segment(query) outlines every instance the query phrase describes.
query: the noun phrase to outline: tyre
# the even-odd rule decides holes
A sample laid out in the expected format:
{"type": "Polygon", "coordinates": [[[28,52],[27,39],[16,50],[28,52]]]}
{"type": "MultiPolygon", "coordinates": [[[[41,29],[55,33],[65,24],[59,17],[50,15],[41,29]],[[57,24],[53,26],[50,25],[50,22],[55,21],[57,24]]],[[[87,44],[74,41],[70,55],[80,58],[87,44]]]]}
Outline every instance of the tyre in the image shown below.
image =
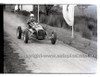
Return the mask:
{"type": "Polygon", "coordinates": [[[23,35],[24,43],[28,43],[29,38],[28,34],[28,32],[29,31],[25,30],[23,35]]]}
{"type": "Polygon", "coordinates": [[[16,33],[17,38],[20,39],[21,39],[22,31],[21,26],[18,26],[16,33]]]}
{"type": "Polygon", "coordinates": [[[57,39],[57,34],[54,32],[52,32],[52,33],[51,37],[52,35],[51,42],[53,44],[55,44],[57,39]]]}

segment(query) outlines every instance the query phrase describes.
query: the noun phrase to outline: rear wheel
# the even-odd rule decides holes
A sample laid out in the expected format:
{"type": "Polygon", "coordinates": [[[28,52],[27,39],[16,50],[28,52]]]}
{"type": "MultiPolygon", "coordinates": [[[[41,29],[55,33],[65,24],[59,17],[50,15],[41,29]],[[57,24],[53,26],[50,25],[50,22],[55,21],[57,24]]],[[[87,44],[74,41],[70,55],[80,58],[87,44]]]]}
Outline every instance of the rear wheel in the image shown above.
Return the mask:
{"type": "Polygon", "coordinates": [[[51,38],[52,36],[51,41],[52,42],[50,43],[55,44],[57,39],[57,34],[54,32],[52,32],[51,38]]]}
{"type": "Polygon", "coordinates": [[[25,30],[23,35],[24,43],[28,43],[29,38],[28,34],[28,32],[29,31],[25,30]]]}
{"type": "Polygon", "coordinates": [[[17,29],[16,34],[17,38],[20,39],[21,39],[22,31],[21,27],[20,25],[17,29]]]}

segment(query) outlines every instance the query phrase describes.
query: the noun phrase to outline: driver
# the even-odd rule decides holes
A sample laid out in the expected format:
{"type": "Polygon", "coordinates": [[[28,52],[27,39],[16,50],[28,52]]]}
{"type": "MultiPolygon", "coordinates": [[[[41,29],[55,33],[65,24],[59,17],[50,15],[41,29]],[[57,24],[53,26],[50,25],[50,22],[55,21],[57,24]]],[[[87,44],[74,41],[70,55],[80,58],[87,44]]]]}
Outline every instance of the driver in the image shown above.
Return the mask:
{"type": "Polygon", "coordinates": [[[34,14],[31,13],[29,18],[27,22],[29,30],[32,32],[33,32],[32,27],[33,26],[34,26],[35,19],[34,14]]]}
{"type": "Polygon", "coordinates": [[[28,21],[27,22],[27,23],[29,26],[30,29],[33,25],[31,24],[35,22],[34,14],[31,13],[28,21]]]}

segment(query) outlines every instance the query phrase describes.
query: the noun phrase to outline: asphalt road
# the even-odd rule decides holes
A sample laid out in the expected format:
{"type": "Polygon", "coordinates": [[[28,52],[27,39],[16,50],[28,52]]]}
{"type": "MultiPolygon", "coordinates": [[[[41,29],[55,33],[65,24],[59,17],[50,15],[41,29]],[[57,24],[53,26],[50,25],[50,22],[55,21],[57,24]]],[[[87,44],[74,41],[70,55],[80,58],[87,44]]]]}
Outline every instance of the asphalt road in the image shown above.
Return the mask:
{"type": "Polygon", "coordinates": [[[16,38],[16,29],[19,25],[23,28],[25,28],[25,23],[23,23],[23,22],[17,15],[10,13],[4,12],[4,33],[5,31],[8,35],[7,40],[11,41],[11,45],[14,49],[15,51],[12,53],[19,53],[19,58],[24,59],[25,62],[26,63],[21,65],[27,65],[26,70],[31,70],[33,74],[34,73],[96,73],[97,60],[94,58],[86,57],[82,57],[83,55],[87,55],[82,52],[70,46],[65,44],[62,42],[57,40],[57,43],[54,45],[51,44],[50,40],[42,40],[40,41],[35,39],[31,39],[28,44],[25,44],[22,39],[20,40],[16,38]],[[82,56],[81,57],[79,56],[80,54],[82,56]]]}

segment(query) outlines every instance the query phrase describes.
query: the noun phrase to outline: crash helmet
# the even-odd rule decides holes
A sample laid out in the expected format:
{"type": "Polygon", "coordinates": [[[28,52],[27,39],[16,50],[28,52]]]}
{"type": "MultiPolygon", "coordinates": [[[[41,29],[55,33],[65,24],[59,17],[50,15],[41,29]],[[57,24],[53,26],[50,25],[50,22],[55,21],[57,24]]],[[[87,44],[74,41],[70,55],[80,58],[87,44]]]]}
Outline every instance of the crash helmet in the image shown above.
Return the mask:
{"type": "Polygon", "coordinates": [[[30,17],[34,17],[34,13],[33,15],[31,12],[30,17]]]}

